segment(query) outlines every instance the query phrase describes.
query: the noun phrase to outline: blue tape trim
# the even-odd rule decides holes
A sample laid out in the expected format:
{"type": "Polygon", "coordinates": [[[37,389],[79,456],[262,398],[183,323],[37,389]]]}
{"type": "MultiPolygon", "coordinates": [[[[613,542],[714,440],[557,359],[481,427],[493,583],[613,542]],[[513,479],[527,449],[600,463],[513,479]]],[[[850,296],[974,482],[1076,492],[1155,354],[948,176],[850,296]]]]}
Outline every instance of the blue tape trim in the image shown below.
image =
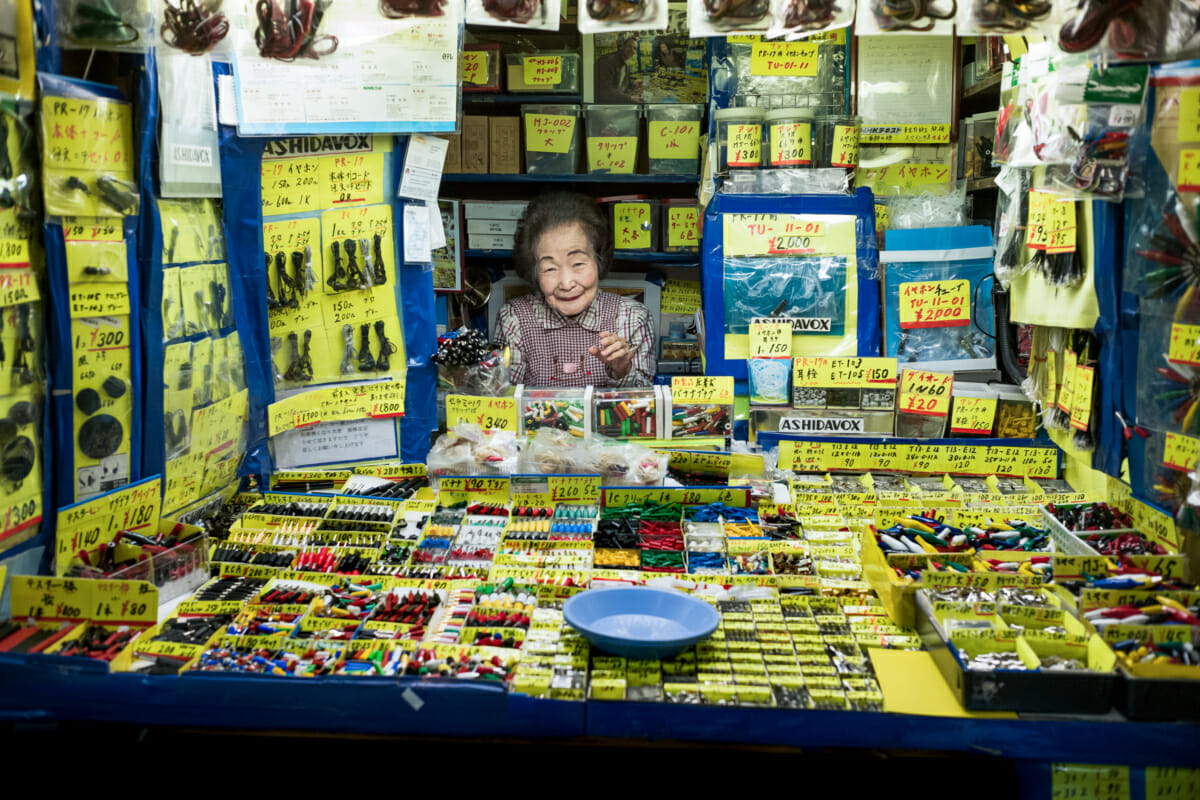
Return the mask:
{"type": "Polygon", "coordinates": [[[1099,380],[1095,382],[1097,419],[1093,421],[1096,446],[1092,456],[1092,467],[1109,475],[1119,477],[1124,453],[1123,427],[1117,417],[1119,411],[1128,422],[1129,418],[1119,387],[1128,384],[1136,386],[1137,380],[1125,380],[1125,376],[1137,374],[1124,371],[1124,347],[1120,306],[1125,246],[1122,207],[1112,203],[1093,201],[1092,243],[1094,256],[1093,280],[1099,308],[1099,317],[1093,332],[1100,344],[1099,363],[1099,380]]]}

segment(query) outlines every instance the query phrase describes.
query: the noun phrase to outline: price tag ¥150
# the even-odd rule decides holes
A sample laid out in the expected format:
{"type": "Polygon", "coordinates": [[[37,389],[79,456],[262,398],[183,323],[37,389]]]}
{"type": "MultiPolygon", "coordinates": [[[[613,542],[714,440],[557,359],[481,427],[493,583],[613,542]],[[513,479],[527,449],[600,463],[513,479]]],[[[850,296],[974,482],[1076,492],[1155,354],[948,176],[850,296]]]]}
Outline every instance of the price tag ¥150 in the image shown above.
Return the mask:
{"type": "Polygon", "coordinates": [[[749,325],[750,348],[750,358],[790,358],[791,351],[792,326],[787,322],[754,322],[749,325]]]}

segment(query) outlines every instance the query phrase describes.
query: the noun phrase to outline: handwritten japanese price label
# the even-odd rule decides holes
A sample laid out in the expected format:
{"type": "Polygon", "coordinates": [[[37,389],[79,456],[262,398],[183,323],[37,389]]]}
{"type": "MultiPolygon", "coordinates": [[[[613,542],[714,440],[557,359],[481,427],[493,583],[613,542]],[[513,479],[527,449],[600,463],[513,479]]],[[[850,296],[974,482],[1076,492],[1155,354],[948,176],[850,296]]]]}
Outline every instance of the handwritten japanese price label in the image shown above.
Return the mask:
{"type": "Polygon", "coordinates": [[[56,574],[63,575],[70,566],[73,558],[81,551],[91,553],[110,542],[119,531],[126,530],[154,534],[157,530],[160,513],[161,479],[156,477],[59,510],[56,525],[56,574]]]}
{"type": "Polygon", "coordinates": [[[732,123],[726,129],[726,159],[729,167],[758,167],[761,163],[761,125],[752,123],[746,124],[732,123]]]}
{"type": "Polygon", "coordinates": [[[1120,766],[1053,763],[1051,769],[1051,800],[1129,800],[1130,795],[1129,778],[1129,767],[1120,766]]]}
{"type": "Polygon", "coordinates": [[[953,402],[953,410],[951,418],[951,432],[957,434],[990,434],[993,428],[998,399],[992,398],[954,397],[953,402]]]}
{"type": "MultiPolygon", "coordinates": [[[[109,316],[124,316],[130,313],[128,290],[124,284],[84,283],[72,285],[69,296],[70,302],[70,315],[72,319],[109,316]]],[[[2,302],[4,297],[0,296],[0,307],[9,304],[2,302]]]]}
{"type": "Polygon", "coordinates": [[[874,211],[876,231],[886,231],[890,226],[890,208],[886,205],[877,203],[874,207],[874,211]]]}
{"type": "Polygon", "coordinates": [[[1180,151],[1177,181],[1179,191],[1186,192],[1193,192],[1200,191],[1200,149],[1184,149],[1180,151]]]}
{"type": "Polygon", "coordinates": [[[1200,366],[1200,325],[1191,325],[1180,323],[1173,323],[1171,327],[1168,356],[1169,362],[1195,366],[1200,366]]]}
{"type": "Polygon", "coordinates": [[[1069,415],[1072,407],[1075,375],[1077,364],[1077,354],[1069,349],[1064,352],[1063,363],[1063,375],[1057,402],[1058,408],[1069,415]]]}
{"type": "Polygon", "coordinates": [[[970,282],[966,280],[937,281],[901,283],[899,289],[899,324],[902,329],[967,326],[970,321],[970,282]]]}
{"type": "Polygon", "coordinates": [[[770,322],[764,323],[756,322],[749,325],[750,348],[750,358],[789,358],[791,354],[792,336],[792,329],[790,324],[786,322],[770,322]]]}
{"type": "Polygon", "coordinates": [[[590,504],[596,503],[600,495],[600,476],[550,476],[547,480],[552,502],[564,502],[590,504]]]}
{"type": "Polygon", "coordinates": [[[812,124],[807,122],[772,124],[769,129],[770,151],[770,165],[775,166],[803,166],[811,164],[812,152],[811,154],[812,124]]]}
{"type": "Polygon", "coordinates": [[[1095,373],[1093,368],[1084,366],[1077,366],[1072,387],[1072,399],[1070,415],[1070,424],[1072,428],[1082,431],[1088,431],[1092,409],[1095,373]]]}
{"type": "MultiPolygon", "coordinates": [[[[1200,768],[1170,767],[1162,767],[1146,766],[1145,771],[1145,800],[1183,800],[1200,796],[1200,768]]],[[[1200,92],[1200,88],[1194,91],[1200,92]]]]}
{"type": "Polygon", "coordinates": [[[825,357],[802,357],[795,359],[793,379],[796,386],[805,387],[877,388],[896,385],[897,361],[891,358],[825,357]]]}
{"type": "Polygon", "coordinates": [[[698,157],[700,137],[699,133],[700,127],[699,122],[661,121],[651,121],[648,125],[649,158],[654,159],[694,159],[698,157]]]}
{"type": "Polygon", "coordinates": [[[858,167],[859,153],[860,129],[856,126],[835,126],[831,154],[831,165],[835,167],[848,168],[854,168],[858,167]]]}
{"type": "Polygon", "coordinates": [[[613,231],[615,249],[649,249],[652,243],[651,232],[651,204],[640,203],[616,203],[613,208],[614,222],[613,231]]]}
{"type": "Polygon", "coordinates": [[[904,124],[903,125],[875,126],[863,126],[861,132],[861,142],[866,143],[888,143],[935,144],[948,143],[950,139],[951,124],[904,124]]]}
{"type": "Polygon", "coordinates": [[[858,184],[870,188],[877,194],[918,194],[930,187],[945,186],[949,184],[951,169],[949,163],[916,163],[912,164],[900,164],[871,168],[859,168],[857,175],[858,184]]]}
{"type": "Polygon", "coordinates": [[[575,133],[576,117],[572,115],[529,114],[525,116],[526,151],[564,154],[570,152],[575,133]]]}
{"type": "Polygon", "coordinates": [[[636,165],[637,153],[637,137],[593,137],[589,136],[587,140],[589,171],[619,174],[632,174],[636,165]]]}
{"type": "Polygon", "coordinates": [[[734,385],[733,378],[716,376],[708,377],[674,376],[671,381],[672,404],[703,403],[721,405],[733,404],[734,399],[734,385]]]}
{"type": "Polygon", "coordinates": [[[1180,142],[1195,142],[1200,141],[1200,87],[1186,87],[1181,90],[1179,104],[1179,116],[1177,137],[1180,142]]]}
{"type": "Polygon", "coordinates": [[[29,258],[28,241],[21,239],[0,239],[0,269],[20,268],[29,266],[29,258]]]}
{"type": "Polygon", "coordinates": [[[158,589],[148,582],[137,580],[93,580],[91,588],[91,604],[88,616],[93,621],[98,623],[119,624],[153,623],[157,621],[158,601],[158,589]]]}
{"type": "Polygon", "coordinates": [[[938,373],[915,370],[906,370],[901,373],[901,382],[899,411],[928,416],[946,417],[949,412],[953,381],[953,374],[938,373]]]}
{"type": "Polygon", "coordinates": [[[475,423],[485,430],[502,430],[516,432],[518,428],[518,414],[515,400],[508,397],[488,397],[449,395],[446,399],[447,428],[452,428],[461,422],[475,423]]]}
{"type": "Polygon", "coordinates": [[[668,206],[667,211],[667,234],[668,238],[667,247],[672,248],[695,248],[699,246],[700,234],[698,208],[694,206],[672,207],[668,206]]]}
{"type": "MultiPolygon", "coordinates": [[[[0,308],[36,301],[40,298],[37,282],[32,272],[24,270],[20,271],[13,271],[0,274],[0,308]]],[[[128,314],[128,299],[126,295],[124,314],[128,314]]]]}
{"type": "Polygon", "coordinates": [[[777,214],[725,214],[723,219],[724,247],[726,256],[797,255],[818,254],[855,255],[854,221],[850,217],[777,214]]]}
{"type": "Polygon", "coordinates": [[[523,75],[525,84],[531,86],[547,86],[556,85],[562,82],[562,56],[525,56],[523,60],[523,75]]]}
{"type": "Polygon", "coordinates": [[[264,216],[315,211],[321,207],[321,160],[317,158],[282,160],[263,160],[260,177],[262,202],[262,212],[264,216]]]}
{"type": "Polygon", "coordinates": [[[702,297],[700,283],[693,281],[685,281],[669,279],[665,282],[660,299],[660,312],[664,314],[683,314],[692,315],[699,309],[702,297]]]}
{"type": "Polygon", "coordinates": [[[85,100],[46,95],[42,100],[42,118],[46,168],[93,173],[110,173],[124,179],[133,178],[132,145],[132,117],[130,104],[108,99],[85,100]]]}
{"type": "Polygon", "coordinates": [[[818,58],[818,46],[814,43],[806,42],[754,43],[751,58],[751,75],[776,76],[812,77],[817,76],[818,58]]]}
{"type": "Polygon", "coordinates": [[[463,83],[473,85],[486,85],[488,81],[487,55],[486,51],[466,51],[461,53],[461,59],[463,83]]]}
{"type": "Polygon", "coordinates": [[[1188,472],[1195,468],[1200,457],[1200,439],[1168,432],[1166,438],[1163,460],[1164,466],[1174,470],[1188,472]]]}
{"type": "Polygon", "coordinates": [[[30,618],[43,621],[81,621],[86,619],[91,606],[91,583],[79,579],[13,575],[10,584],[10,596],[11,618],[21,623],[30,618]]]}

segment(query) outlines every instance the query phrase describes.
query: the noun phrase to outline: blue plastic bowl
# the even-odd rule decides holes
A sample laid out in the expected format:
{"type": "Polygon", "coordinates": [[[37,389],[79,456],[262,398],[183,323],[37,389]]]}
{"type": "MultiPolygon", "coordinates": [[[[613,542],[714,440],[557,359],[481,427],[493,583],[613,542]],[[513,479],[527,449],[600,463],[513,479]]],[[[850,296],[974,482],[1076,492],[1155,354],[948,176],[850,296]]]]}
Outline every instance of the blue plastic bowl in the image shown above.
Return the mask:
{"type": "Polygon", "coordinates": [[[709,603],[678,591],[640,587],[615,587],[589,590],[570,597],[562,607],[566,622],[581,633],[592,645],[611,654],[634,659],[662,659],[676,655],[688,647],[709,637],[719,625],[719,614],[709,603]]]}

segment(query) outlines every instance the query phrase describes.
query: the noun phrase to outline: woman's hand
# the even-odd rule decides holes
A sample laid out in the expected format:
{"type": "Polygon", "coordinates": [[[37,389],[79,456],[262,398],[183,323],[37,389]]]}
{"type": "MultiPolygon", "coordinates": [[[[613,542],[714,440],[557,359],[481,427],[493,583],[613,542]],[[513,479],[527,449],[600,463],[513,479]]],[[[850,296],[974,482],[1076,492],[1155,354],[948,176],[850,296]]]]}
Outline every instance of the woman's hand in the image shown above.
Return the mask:
{"type": "Polygon", "coordinates": [[[611,332],[600,332],[599,337],[599,346],[593,346],[589,348],[589,352],[604,362],[611,378],[619,380],[625,377],[629,372],[632,366],[632,353],[628,342],[611,332]]]}

